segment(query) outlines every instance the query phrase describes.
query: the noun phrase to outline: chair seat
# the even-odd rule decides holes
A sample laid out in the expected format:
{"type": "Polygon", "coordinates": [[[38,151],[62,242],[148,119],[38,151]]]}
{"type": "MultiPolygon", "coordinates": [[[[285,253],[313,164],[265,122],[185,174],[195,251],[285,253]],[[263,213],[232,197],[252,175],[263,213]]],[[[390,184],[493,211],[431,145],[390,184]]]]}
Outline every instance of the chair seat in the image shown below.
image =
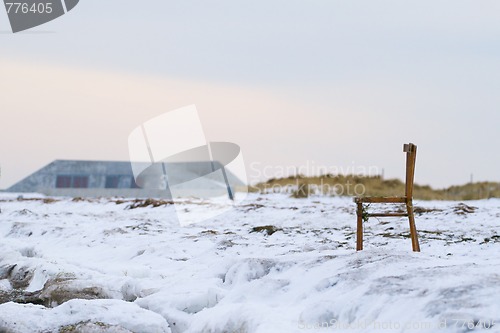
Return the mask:
{"type": "Polygon", "coordinates": [[[355,203],[406,203],[408,199],[406,198],[408,197],[355,197],[354,200],[355,203]]]}
{"type": "Polygon", "coordinates": [[[374,213],[370,214],[367,214],[368,217],[408,217],[409,214],[407,213],[374,213]]]}

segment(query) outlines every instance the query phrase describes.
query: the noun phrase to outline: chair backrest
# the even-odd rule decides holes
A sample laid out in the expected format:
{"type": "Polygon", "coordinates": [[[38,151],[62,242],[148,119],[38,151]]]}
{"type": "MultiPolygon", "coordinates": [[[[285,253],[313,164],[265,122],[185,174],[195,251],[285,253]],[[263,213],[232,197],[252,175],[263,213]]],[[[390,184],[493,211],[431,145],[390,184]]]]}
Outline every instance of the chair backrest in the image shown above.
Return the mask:
{"type": "Polygon", "coordinates": [[[403,151],[406,152],[406,185],[405,196],[411,199],[413,195],[414,176],[416,159],[417,147],[414,143],[403,144],[403,151]]]}

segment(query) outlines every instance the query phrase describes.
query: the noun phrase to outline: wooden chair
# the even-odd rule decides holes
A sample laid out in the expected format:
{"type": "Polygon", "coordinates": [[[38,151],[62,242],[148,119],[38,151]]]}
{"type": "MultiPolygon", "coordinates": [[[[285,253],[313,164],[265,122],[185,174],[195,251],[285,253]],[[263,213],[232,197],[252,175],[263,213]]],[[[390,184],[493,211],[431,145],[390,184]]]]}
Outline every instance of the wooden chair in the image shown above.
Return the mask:
{"type": "Polygon", "coordinates": [[[357,251],[362,250],[363,248],[363,222],[370,217],[392,217],[407,216],[409,220],[411,238],[413,251],[420,252],[420,250],[415,223],[412,200],[414,183],[414,175],[416,158],[417,146],[411,143],[403,145],[403,151],[406,152],[406,185],[405,196],[397,197],[355,197],[354,201],[357,205],[357,251]],[[399,203],[406,204],[407,213],[377,213],[373,214],[365,212],[363,205],[365,203],[399,203]]]}

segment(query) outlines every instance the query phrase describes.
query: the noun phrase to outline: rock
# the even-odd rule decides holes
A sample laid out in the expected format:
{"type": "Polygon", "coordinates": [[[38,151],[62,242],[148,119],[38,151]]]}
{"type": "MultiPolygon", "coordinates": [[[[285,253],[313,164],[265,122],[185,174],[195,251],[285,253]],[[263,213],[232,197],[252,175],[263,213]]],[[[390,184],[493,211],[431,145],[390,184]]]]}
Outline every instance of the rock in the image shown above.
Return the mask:
{"type": "Polygon", "coordinates": [[[261,233],[262,232],[268,234],[266,235],[271,235],[278,231],[283,231],[283,229],[270,225],[266,226],[261,226],[253,227],[250,232],[252,233],[257,232],[261,233]]]}
{"type": "Polygon", "coordinates": [[[84,286],[82,281],[78,281],[73,278],[63,277],[58,277],[46,282],[40,296],[43,301],[45,306],[50,307],[55,307],[73,299],[84,299],[88,300],[99,299],[105,299],[109,298],[102,288],[94,286],[84,286]]]}
{"type": "Polygon", "coordinates": [[[10,264],[12,265],[8,265],[0,266],[0,280],[7,279],[8,279],[11,274],[13,270],[17,265],[18,264],[10,264]]]}
{"type": "Polygon", "coordinates": [[[27,292],[20,290],[15,289],[10,291],[0,291],[0,304],[9,302],[13,302],[23,304],[29,304],[44,305],[43,301],[40,297],[40,292],[27,292]]]}
{"type": "Polygon", "coordinates": [[[59,329],[58,333],[90,333],[88,332],[97,333],[131,333],[133,332],[120,326],[114,325],[110,325],[100,322],[82,322],[76,324],[64,326],[59,329]]]}
{"type": "Polygon", "coordinates": [[[14,289],[23,289],[29,286],[30,283],[33,278],[34,274],[34,270],[27,267],[13,267],[10,274],[9,279],[9,280],[11,284],[14,289]]]}

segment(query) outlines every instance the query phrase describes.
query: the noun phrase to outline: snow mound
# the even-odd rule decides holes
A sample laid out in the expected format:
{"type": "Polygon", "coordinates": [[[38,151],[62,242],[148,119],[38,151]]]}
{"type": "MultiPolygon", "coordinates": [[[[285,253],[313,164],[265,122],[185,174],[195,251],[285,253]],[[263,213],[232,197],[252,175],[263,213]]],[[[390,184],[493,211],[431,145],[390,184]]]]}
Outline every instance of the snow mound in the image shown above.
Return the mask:
{"type": "Polygon", "coordinates": [[[68,333],[73,329],[79,329],[83,332],[101,332],[104,328],[106,332],[148,332],[167,333],[171,332],[165,319],[158,314],[145,310],[134,304],[116,300],[71,300],[55,308],[51,309],[36,305],[9,303],[3,304],[1,309],[0,328],[10,333],[33,332],[63,332],[65,327],[68,333]]]}

